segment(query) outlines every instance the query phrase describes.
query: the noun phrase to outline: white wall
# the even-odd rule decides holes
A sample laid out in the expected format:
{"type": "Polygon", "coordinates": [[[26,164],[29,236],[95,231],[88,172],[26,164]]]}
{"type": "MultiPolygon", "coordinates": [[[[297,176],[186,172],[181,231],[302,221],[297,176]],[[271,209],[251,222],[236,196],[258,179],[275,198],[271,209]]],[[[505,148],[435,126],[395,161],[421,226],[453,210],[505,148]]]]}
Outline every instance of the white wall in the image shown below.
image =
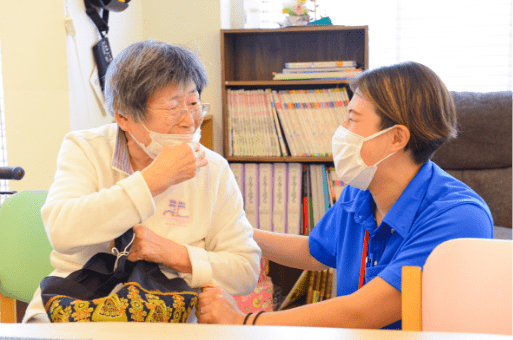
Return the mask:
{"type": "Polygon", "coordinates": [[[66,39],[63,22],[64,8],[62,0],[40,1],[0,1],[0,30],[5,117],[7,150],[8,156],[7,161],[9,166],[22,166],[27,173],[21,181],[9,181],[10,190],[26,190],[47,189],[52,182],[56,167],[57,154],[63,137],[70,129],[70,125],[66,52],[66,39]]]}
{"type": "MultiPolygon", "coordinates": [[[[72,130],[84,129],[102,125],[111,121],[110,117],[103,116],[88,81],[93,67],[91,48],[97,38],[95,29],[83,10],[83,0],[20,0],[16,1],[0,1],[0,44],[2,61],[8,165],[24,167],[27,175],[20,181],[9,181],[9,188],[16,191],[29,190],[46,190],[51,185],[56,168],[56,161],[62,140],[66,133],[72,130]],[[64,20],[66,13],[72,17],[76,33],[74,38],[66,34],[64,20]]],[[[222,152],[222,139],[220,53],[221,2],[225,12],[238,4],[240,0],[231,0],[230,5],[226,7],[226,0],[191,0],[183,2],[163,0],[133,0],[126,11],[109,14],[109,40],[114,56],[125,47],[134,42],[144,39],[156,39],[186,47],[200,54],[207,71],[209,83],[203,94],[203,100],[212,103],[214,119],[214,150],[222,152]]],[[[230,13],[224,13],[223,23],[231,22],[230,13]]]]}
{"type": "MultiPolygon", "coordinates": [[[[103,97],[97,97],[89,81],[92,75],[98,75],[92,54],[92,48],[101,37],[97,29],[85,12],[85,5],[83,0],[65,0],[66,13],[72,20],[75,31],[74,35],[67,34],[66,39],[68,65],[71,130],[89,129],[113,122],[112,117],[106,113],[100,101],[103,97]]],[[[130,2],[128,8],[121,12],[109,12],[109,29],[108,38],[114,57],[118,54],[122,49],[135,42],[143,39],[142,16],[142,2],[135,0],[130,2]]]]}
{"type": "Polygon", "coordinates": [[[174,1],[163,1],[145,1],[143,5],[143,14],[144,38],[158,40],[177,45],[187,48],[199,54],[206,68],[209,84],[202,94],[202,101],[212,103],[212,111],[214,118],[214,150],[222,153],[222,111],[221,88],[220,57],[220,36],[221,22],[220,1],[206,0],[174,1]]]}

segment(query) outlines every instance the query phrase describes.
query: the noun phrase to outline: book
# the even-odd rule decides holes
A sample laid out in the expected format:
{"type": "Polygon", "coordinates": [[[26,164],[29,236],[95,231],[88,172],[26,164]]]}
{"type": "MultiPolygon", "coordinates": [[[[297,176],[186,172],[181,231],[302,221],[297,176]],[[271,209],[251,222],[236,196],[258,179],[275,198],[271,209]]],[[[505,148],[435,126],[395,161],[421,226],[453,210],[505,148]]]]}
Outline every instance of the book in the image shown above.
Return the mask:
{"type": "Polygon", "coordinates": [[[311,177],[310,172],[311,171],[310,166],[307,166],[307,193],[308,199],[307,203],[308,207],[308,220],[307,229],[305,235],[309,235],[312,229],[314,228],[315,224],[313,209],[314,205],[311,177]]]}
{"type": "Polygon", "coordinates": [[[307,295],[309,286],[311,271],[304,270],[300,275],[287,295],[281,304],[278,308],[278,310],[283,310],[294,302],[298,300],[303,296],[307,295]]]}
{"type": "Polygon", "coordinates": [[[227,130],[228,128],[228,154],[231,156],[235,155],[234,154],[234,149],[233,151],[234,143],[233,139],[234,133],[234,128],[235,124],[233,116],[233,106],[232,93],[231,89],[227,89],[227,106],[228,114],[227,116],[228,124],[227,130]]]}
{"type": "Polygon", "coordinates": [[[322,270],[321,273],[320,283],[319,294],[319,302],[325,300],[326,295],[326,291],[327,281],[326,283],[327,277],[327,270],[322,270]]]}
{"type": "Polygon", "coordinates": [[[315,275],[315,277],[312,295],[312,299],[311,303],[315,303],[320,301],[320,288],[322,276],[322,271],[317,271],[315,275]]]}
{"type": "Polygon", "coordinates": [[[312,147],[311,152],[313,156],[321,156],[324,154],[323,145],[324,141],[322,139],[323,132],[319,123],[319,117],[315,113],[311,105],[306,91],[302,90],[297,90],[292,93],[295,95],[295,99],[299,104],[301,108],[301,115],[305,125],[307,126],[308,132],[311,136],[311,141],[310,143],[312,147]]]}
{"type": "Polygon", "coordinates": [[[314,288],[315,284],[316,277],[318,272],[316,271],[311,271],[310,275],[309,275],[307,295],[306,302],[306,304],[308,304],[312,303],[313,297],[314,288]]]}
{"type": "Polygon", "coordinates": [[[258,211],[259,217],[258,221],[259,225],[259,229],[268,231],[272,231],[272,222],[273,206],[272,202],[273,196],[273,165],[270,163],[259,163],[258,166],[259,178],[258,182],[259,190],[259,200],[258,211]]]}
{"type": "Polygon", "coordinates": [[[310,198],[309,180],[308,165],[302,165],[302,194],[303,218],[302,235],[308,235],[309,233],[310,215],[311,217],[310,207],[309,203],[311,203],[310,198]]]}
{"type": "Polygon", "coordinates": [[[318,177],[317,170],[317,165],[311,164],[309,167],[309,175],[311,195],[312,215],[312,220],[313,222],[309,229],[310,231],[318,222],[322,214],[320,203],[320,199],[319,190],[322,187],[318,177]]]}
{"type": "Polygon", "coordinates": [[[259,212],[258,208],[259,200],[259,185],[258,172],[259,168],[257,163],[246,163],[245,166],[245,210],[248,220],[253,227],[254,228],[259,229],[259,212]]]}
{"type": "Polygon", "coordinates": [[[273,170],[274,173],[273,178],[273,206],[272,217],[273,231],[279,233],[285,233],[287,224],[287,215],[288,204],[287,195],[288,173],[288,168],[286,163],[273,163],[273,170]]]}
{"type": "Polygon", "coordinates": [[[307,68],[330,67],[355,67],[357,66],[356,61],[315,61],[311,62],[291,62],[285,63],[285,67],[288,68],[307,68]]]}
{"type": "Polygon", "coordinates": [[[331,180],[333,185],[336,197],[337,202],[342,192],[344,187],[344,183],[339,179],[337,173],[336,175],[336,171],[335,167],[329,167],[329,171],[331,180]]]}
{"type": "Polygon", "coordinates": [[[294,142],[295,138],[294,130],[287,112],[286,113],[285,108],[276,90],[272,90],[271,95],[272,93],[273,105],[277,112],[280,121],[282,125],[286,143],[287,143],[289,149],[292,156],[298,156],[299,154],[294,142]]]}
{"type": "Polygon", "coordinates": [[[239,188],[243,198],[244,196],[244,164],[242,163],[230,163],[229,165],[231,169],[239,188]]]}
{"type": "Polygon", "coordinates": [[[307,72],[299,73],[273,73],[273,80],[296,80],[319,79],[349,79],[355,77],[363,71],[359,70],[355,70],[353,71],[345,71],[321,72],[305,73],[307,72]]]}
{"type": "Polygon", "coordinates": [[[275,117],[275,113],[271,104],[270,95],[270,88],[265,90],[259,90],[262,109],[265,113],[265,125],[267,130],[267,134],[270,141],[271,147],[271,151],[270,156],[286,156],[287,154],[286,150],[283,144],[283,138],[280,127],[276,127],[275,117]]]}
{"type": "Polygon", "coordinates": [[[285,114],[289,119],[290,124],[294,135],[294,143],[296,146],[297,156],[307,156],[311,153],[310,148],[309,138],[303,125],[301,119],[302,118],[300,112],[297,111],[298,107],[289,96],[289,91],[282,90],[278,92],[278,96],[283,104],[285,114]]]}
{"type": "Polygon", "coordinates": [[[290,163],[287,165],[288,169],[288,179],[287,200],[288,204],[287,211],[287,224],[286,233],[291,234],[298,235],[300,234],[301,220],[301,191],[302,167],[300,163],[290,163]]]}
{"type": "Polygon", "coordinates": [[[272,96],[271,89],[266,89],[266,100],[268,103],[269,109],[271,112],[274,124],[274,128],[276,132],[279,144],[280,150],[282,156],[286,156],[290,155],[290,152],[286,146],[285,141],[283,136],[282,127],[279,120],[274,102],[272,99],[272,96]]]}
{"type": "Polygon", "coordinates": [[[324,214],[328,211],[331,206],[329,196],[328,178],[326,172],[326,167],[323,163],[320,167],[321,168],[320,170],[322,178],[323,188],[323,195],[324,201],[323,199],[324,207],[324,214]]]}
{"type": "Polygon", "coordinates": [[[359,70],[351,66],[349,67],[326,67],[304,68],[283,68],[281,72],[282,73],[299,73],[303,72],[307,73],[318,72],[325,72],[344,71],[348,71],[359,70]]]}
{"type": "Polygon", "coordinates": [[[334,269],[332,268],[328,268],[327,277],[327,283],[326,289],[325,300],[330,299],[332,295],[333,285],[333,281],[334,269]]]}

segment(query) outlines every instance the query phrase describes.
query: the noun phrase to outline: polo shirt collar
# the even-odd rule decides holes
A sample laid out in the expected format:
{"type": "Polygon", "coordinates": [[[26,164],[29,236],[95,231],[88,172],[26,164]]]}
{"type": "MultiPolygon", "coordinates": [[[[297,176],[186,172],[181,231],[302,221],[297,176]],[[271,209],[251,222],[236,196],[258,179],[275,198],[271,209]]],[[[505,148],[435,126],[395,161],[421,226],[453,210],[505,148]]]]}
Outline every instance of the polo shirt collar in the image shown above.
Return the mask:
{"type": "Polygon", "coordinates": [[[354,213],[354,219],[356,223],[360,224],[371,231],[375,226],[373,215],[374,209],[374,202],[371,194],[369,190],[364,191],[356,189],[352,189],[356,191],[356,195],[350,200],[344,202],[340,202],[343,209],[350,213],[354,213]]]}
{"type": "MultiPolygon", "coordinates": [[[[421,168],[405,189],[399,198],[388,212],[382,222],[386,223],[391,228],[398,232],[401,237],[405,238],[408,234],[418,210],[427,190],[428,185],[433,173],[433,163],[428,160],[421,168]]],[[[362,191],[354,188],[357,192],[353,198],[347,201],[343,201],[339,203],[343,209],[350,213],[354,213],[354,218],[355,222],[360,224],[367,229],[372,232],[376,227],[373,215],[374,211],[374,202],[370,191],[362,191]]]]}
{"type": "Polygon", "coordinates": [[[388,212],[383,220],[386,224],[399,233],[401,237],[405,238],[409,232],[419,208],[424,198],[433,174],[433,163],[428,160],[421,168],[405,189],[399,198],[388,212]]]}
{"type": "Polygon", "coordinates": [[[124,131],[118,126],[118,129],[116,134],[116,138],[115,147],[111,163],[112,167],[117,170],[121,171],[129,175],[133,173],[130,162],[130,157],[128,148],[127,141],[124,131]]]}

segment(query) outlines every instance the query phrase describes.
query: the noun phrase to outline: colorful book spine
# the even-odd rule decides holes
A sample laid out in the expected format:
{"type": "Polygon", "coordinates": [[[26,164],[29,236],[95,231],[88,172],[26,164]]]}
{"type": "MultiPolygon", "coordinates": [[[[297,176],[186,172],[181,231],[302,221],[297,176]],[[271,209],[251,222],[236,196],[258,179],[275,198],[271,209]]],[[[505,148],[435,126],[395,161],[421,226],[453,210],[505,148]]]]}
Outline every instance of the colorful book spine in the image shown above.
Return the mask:
{"type": "Polygon", "coordinates": [[[361,70],[355,68],[351,66],[352,67],[329,67],[307,68],[283,68],[281,72],[282,73],[305,73],[326,72],[348,71],[361,70]]]}
{"type": "Polygon", "coordinates": [[[306,73],[308,72],[296,73],[275,73],[273,76],[273,80],[296,80],[319,79],[348,79],[353,78],[360,74],[363,70],[351,70],[353,71],[316,72],[306,73]]]}
{"type": "Polygon", "coordinates": [[[272,99],[271,89],[266,89],[266,100],[273,119],[273,126],[277,136],[279,144],[280,152],[281,156],[286,156],[291,155],[287,148],[282,131],[282,129],[277,113],[276,108],[272,99]]]}
{"type": "Polygon", "coordinates": [[[356,61],[315,61],[313,62],[291,62],[285,63],[285,67],[290,69],[291,68],[308,68],[331,67],[355,67],[357,66],[356,61]]]}

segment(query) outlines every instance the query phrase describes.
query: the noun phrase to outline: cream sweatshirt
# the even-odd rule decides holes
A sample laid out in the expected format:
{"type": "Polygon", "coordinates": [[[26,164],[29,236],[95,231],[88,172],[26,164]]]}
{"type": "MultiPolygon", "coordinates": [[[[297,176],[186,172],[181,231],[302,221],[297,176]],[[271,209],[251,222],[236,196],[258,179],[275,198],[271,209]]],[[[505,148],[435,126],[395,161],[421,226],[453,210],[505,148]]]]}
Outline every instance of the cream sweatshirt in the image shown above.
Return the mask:
{"type": "MultiPolygon", "coordinates": [[[[252,238],[253,232],[244,212],[242,195],[227,161],[220,155],[202,146],[205,151],[208,165],[200,169],[194,178],[172,186],[156,197],[152,197],[149,189],[140,172],[131,173],[126,140],[115,123],[90,130],[71,132],[65,138],[58,157],[57,171],[46,201],[41,211],[47,234],[53,248],[50,259],[55,269],[50,275],[64,277],[79,269],[97,252],[109,252],[109,243],[134,225],[143,224],[159,235],[183,245],[187,248],[192,267],[192,274],[180,273],[161,264],[160,269],[168,278],[181,277],[193,288],[200,288],[212,281],[224,288],[231,294],[249,294],[257,283],[261,250],[252,238]]],[[[45,313],[39,288],[27,309],[24,321],[39,313],[45,313]]]]}

